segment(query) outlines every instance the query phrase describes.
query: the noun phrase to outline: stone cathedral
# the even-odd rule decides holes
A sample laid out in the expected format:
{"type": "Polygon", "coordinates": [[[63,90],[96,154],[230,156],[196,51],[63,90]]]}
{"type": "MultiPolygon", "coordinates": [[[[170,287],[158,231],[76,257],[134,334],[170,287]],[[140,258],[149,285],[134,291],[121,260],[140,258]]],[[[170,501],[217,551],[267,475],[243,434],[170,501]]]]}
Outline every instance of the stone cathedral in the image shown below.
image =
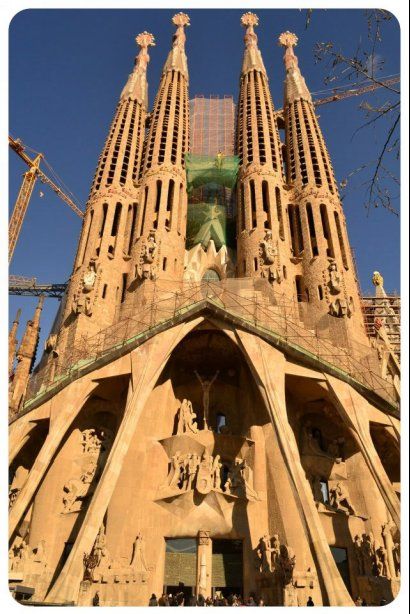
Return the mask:
{"type": "MultiPolygon", "coordinates": [[[[305,605],[310,595],[316,605],[349,606],[359,596],[374,605],[394,600],[400,585],[399,362],[389,342],[389,327],[395,326],[394,318],[379,318],[376,337],[369,338],[364,323],[360,293],[337,183],[311,96],[294,51],[298,38],[288,31],[280,35],[285,67],[283,109],[275,110],[255,29],[259,19],[252,13],[243,14],[244,48],[232,150],[208,149],[208,156],[190,150],[189,75],[185,44],[189,16],[180,12],[172,18],[175,30],[152,108],[148,105],[147,74],[155,36],[145,31],[135,38],[140,50],[120,97],[91,187],[70,281],[38,366],[31,372],[37,344],[42,301],[17,348],[15,320],[10,335],[9,367],[13,372],[10,391],[9,583],[15,597],[33,604],[91,605],[97,593],[101,606],[146,606],[151,594],[182,592],[186,595],[255,595],[269,605],[305,605]]],[[[198,139],[224,126],[211,112],[195,119],[198,139]]],[[[384,294],[382,276],[376,272],[372,278],[379,294],[384,294]]]]}

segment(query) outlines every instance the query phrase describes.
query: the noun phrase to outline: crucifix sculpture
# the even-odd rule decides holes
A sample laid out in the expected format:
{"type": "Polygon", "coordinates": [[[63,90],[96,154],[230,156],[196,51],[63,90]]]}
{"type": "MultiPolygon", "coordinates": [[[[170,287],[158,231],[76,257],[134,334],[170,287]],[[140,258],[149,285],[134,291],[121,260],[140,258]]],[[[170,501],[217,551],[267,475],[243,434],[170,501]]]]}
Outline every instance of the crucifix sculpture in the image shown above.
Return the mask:
{"type": "Polygon", "coordinates": [[[203,379],[197,371],[194,371],[201,385],[203,393],[203,400],[204,422],[204,430],[208,430],[208,426],[207,422],[209,407],[210,393],[210,389],[219,374],[219,370],[217,370],[213,377],[209,379],[205,377],[203,379]]]}

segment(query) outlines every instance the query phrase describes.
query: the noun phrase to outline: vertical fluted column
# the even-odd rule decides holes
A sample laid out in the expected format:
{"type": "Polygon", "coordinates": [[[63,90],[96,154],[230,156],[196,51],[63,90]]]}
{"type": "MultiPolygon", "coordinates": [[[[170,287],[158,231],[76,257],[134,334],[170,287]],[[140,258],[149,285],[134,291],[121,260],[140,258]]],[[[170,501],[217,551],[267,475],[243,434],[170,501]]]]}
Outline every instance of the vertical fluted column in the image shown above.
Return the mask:
{"type": "Polygon", "coordinates": [[[237,247],[238,277],[264,277],[274,284],[282,284],[281,288],[284,292],[287,282],[287,271],[290,251],[284,225],[284,183],[281,144],[266,72],[258,45],[254,27],[258,25],[258,17],[252,13],[247,13],[242,16],[241,23],[246,29],[244,40],[245,48],[241,75],[237,117],[237,135],[236,148],[240,161],[240,168],[237,189],[237,247]]]}
{"type": "Polygon", "coordinates": [[[183,13],[178,13],[172,20],[177,29],[173,37],[173,45],[164,66],[152,113],[150,126],[144,148],[145,152],[141,180],[141,206],[137,222],[137,231],[138,237],[132,255],[131,274],[134,281],[133,287],[138,287],[141,282],[148,279],[154,280],[159,278],[173,280],[182,279],[184,259],[186,228],[187,202],[185,163],[185,155],[188,151],[189,119],[188,86],[188,71],[185,50],[185,29],[189,24],[189,17],[183,13]]]}
{"type": "Polygon", "coordinates": [[[73,271],[68,290],[67,299],[57,343],[57,354],[61,355],[66,346],[72,347],[81,337],[89,337],[113,323],[127,290],[132,247],[137,237],[137,219],[142,205],[138,183],[141,169],[148,100],[147,69],[150,58],[147,49],[155,44],[153,35],[144,31],[135,38],[140,50],[135,60],[134,67],[121,93],[108,136],[98,162],[87,206],[73,271]]]}
{"type": "Polygon", "coordinates": [[[286,142],[286,165],[287,183],[291,189],[288,194],[293,206],[288,209],[289,230],[292,238],[292,254],[301,264],[301,274],[295,278],[295,291],[299,301],[308,303],[316,314],[316,321],[322,313],[345,319],[358,331],[361,341],[365,340],[364,325],[354,264],[347,236],[345,220],[334,174],[326,144],[319,126],[311,96],[299,68],[294,49],[298,38],[288,31],[279,36],[279,42],[285,49],[284,59],[286,71],[284,107],[286,142]]]}
{"type": "Polygon", "coordinates": [[[45,297],[41,296],[35,311],[33,319],[27,322],[20,346],[16,354],[17,363],[10,389],[10,399],[9,406],[12,413],[16,412],[22,408],[29,378],[35,359],[40,330],[40,317],[45,297]]]}

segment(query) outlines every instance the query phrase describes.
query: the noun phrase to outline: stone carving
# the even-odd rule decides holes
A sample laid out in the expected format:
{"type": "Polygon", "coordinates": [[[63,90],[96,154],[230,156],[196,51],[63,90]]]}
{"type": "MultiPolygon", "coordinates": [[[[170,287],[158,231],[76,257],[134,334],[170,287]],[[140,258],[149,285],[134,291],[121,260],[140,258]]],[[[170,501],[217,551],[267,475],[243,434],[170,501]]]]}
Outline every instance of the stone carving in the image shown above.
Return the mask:
{"type": "Polygon", "coordinates": [[[133,544],[133,549],[131,561],[131,566],[136,572],[140,572],[144,573],[148,571],[148,567],[146,563],[145,552],[145,542],[140,532],[138,534],[133,544]]]}
{"type": "Polygon", "coordinates": [[[89,263],[88,268],[84,271],[83,275],[73,296],[72,303],[72,310],[75,314],[79,314],[83,313],[89,316],[92,314],[92,299],[91,295],[92,291],[98,290],[97,286],[97,282],[101,272],[101,270],[97,263],[96,259],[92,258],[89,263]]]}
{"type": "Polygon", "coordinates": [[[310,480],[312,490],[314,498],[314,500],[318,503],[325,503],[324,501],[322,489],[321,484],[321,478],[318,476],[312,476],[310,480]]]}
{"type": "Polygon", "coordinates": [[[357,515],[355,510],[353,506],[350,501],[350,498],[346,490],[345,485],[344,487],[340,481],[334,487],[329,490],[329,504],[333,509],[349,514],[353,515],[357,515]]]}
{"type": "Polygon", "coordinates": [[[199,545],[209,545],[210,539],[210,531],[208,530],[200,530],[198,534],[198,541],[199,545]]]}
{"type": "Polygon", "coordinates": [[[225,483],[222,483],[222,474],[223,464],[218,454],[214,457],[205,450],[201,457],[198,453],[187,453],[183,454],[178,450],[171,459],[171,466],[167,481],[162,488],[176,492],[180,491],[185,492],[195,489],[200,493],[205,495],[213,490],[234,496],[251,499],[257,499],[258,495],[253,488],[253,479],[252,470],[246,460],[235,459],[230,465],[225,483]]]}
{"type": "Polygon", "coordinates": [[[365,556],[364,548],[363,543],[363,538],[357,534],[354,539],[354,550],[357,563],[358,575],[363,576],[361,575],[366,575],[365,556]]]}
{"type": "Polygon", "coordinates": [[[63,513],[75,512],[80,511],[84,499],[92,493],[94,484],[100,469],[104,464],[113,440],[112,433],[106,429],[102,428],[91,428],[84,430],[81,434],[81,442],[82,452],[80,458],[80,466],[82,467],[80,475],[71,478],[64,484],[63,491],[63,513]]]}
{"type": "Polygon", "coordinates": [[[36,547],[32,548],[27,544],[26,539],[18,536],[9,551],[9,571],[17,572],[22,575],[34,570],[38,572],[38,567],[46,567],[46,544],[45,540],[41,540],[36,547]]]}
{"type": "Polygon", "coordinates": [[[258,559],[258,572],[267,574],[274,573],[284,587],[292,583],[294,570],[296,561],[296,557],[292,548],[285,544],[281,544],[278,534],[274,534],[272,537],[265,535],[260,538],[256,551],[258,559]]]}
{"type": "Polygon", "coordinates": [[[206,378],[202,378],[199,373],[195,370],[195,375],[196,375],[202,387],[203,395],[203,400],[204,422],[204,429],[207,430],[208,428],[207,421],[209,408],[210,396],[210,391],[211,387],[217,378],[219,374],[219,369],[211,379],[206,378]]]}
{"type": "Polygon", "coordinates": [[[283,585],[286,586],[292,583],[293,577],[293,572],[295,567],[296,559],[293,549],[288,546],[284,544],[280,544],[280,553],[277,559],[276,567],[278,568],[281,576],[283,585]]]}
{"type": "Polygon", "coordinates": [[[382,536],[387,558],[387,564],[389,571],[389,577],[397,577],[396,568],[396,564],[394,558],[395,545],[393,540],[392,531],[394,527],[389,521],[382,526],[382,536]]]}
{"type": "Polygon", "coordinates": [[[343,437],[336,438],[332,440],[326,445],[321,434],[320,430],[312,426],[311,423],[306,423],[302,432],[302,446],[303,454],[309,454],[317,456],[322,456],[330,459],[337,463],[343,462],[344,456],[344,445],[345,441],[343,437]]]}
{"type": "Polygon", "coordinates": [[[132,582],[145,583],[147,580],[147,576],[153,568],[147,565],[145,554],[145,541],[141,533],[138,533],[132,546],[131,560],[129,561],[128,557],[121,557],[119,562],[112,558],[106,546],[106,540],[105,527],[103,523],[100,529],[90,554],[85,553],[83,558],[84,572],[84,577],[83,581],[105,583],[127,583],[132,582]]]}
{"type": "Polygon", "coordinates": [[[257,553],[259,560],[258,564],[258,568],[261,573],[266,572],[272,572],[272,552],[271,539],[268,535],[264,535],[264,536],[260,538],[259,543],[257,549],[257,553]]]}
{"type": "MultiPolygon", "coordinates": [[[[370,577],[377,576],[384,577],[388,579],[395,575],[398,575],[396,569],[391,571],[389,563],[389,551],[385,546],[376,544],[373,533],[365,534],[365,532],[362,536],[356,535],[354,539],[354,546],[357,565],[358,575],[370,577]]],[[[383,539],[385,539],[385,529],[386,525],[383,525],[382,532],[383,539]]],[[[394,559],[394,544],[391,554],[394,559]]],[[[388,542],[390,546],[390,539],[387,537],[388,542]]]]}
{"type": "Polygon", "coordinates": [[[330,295],[329,300],[329,314],[335,317],[351,317],[351,311],[349,303],[345,295],[343,281],[337,265],[336,261],[332,260],[328,267],[328,280],[326,286],[330,295]]]}
{"type": "Polygon", "coordinates": [[[393,553],[393,557],[395,573],[395,574],[399,578],[401,569],[400,564],[401,560],[400,555],[400,543],[396,543],[394,544],[393,553]]]}
{"type": "Polygon", "coordinates": [[[140,254],[139,263],[137,267],[137,277],[142,280],[149,279],[154,281],[157,277],[157,263],[159,246],[156,240],[156,234],[154,230],[151,230],[147,238],[143,240],[140,254]]]}
{"type": "Polygon", "coordinates": [[[16,470],[12,481],[9,487],[9,509],[11,509],[15,502],[19,494],[27,479],[29,472],[26,468],[20,465],[16,470]]]}
{"type": "Polygon", "coordinates": [[[178,423],[177,434],[190,433],[196,434],[198,432],[198,428],[197,423],[195,419],[197,417],[193,409],[192,404],[188,399],[183,399],[179,410],[178,419],[178,423]]]}
{"type": "Polygon", "coordinates": [[[279,262],[278,261],[278,247],[273,242],[271,230],[266,230],[264,238],[259,245],[260,264],[261,276],[268,279],[271,282],[281,283],[282,279],[279,262]]]}

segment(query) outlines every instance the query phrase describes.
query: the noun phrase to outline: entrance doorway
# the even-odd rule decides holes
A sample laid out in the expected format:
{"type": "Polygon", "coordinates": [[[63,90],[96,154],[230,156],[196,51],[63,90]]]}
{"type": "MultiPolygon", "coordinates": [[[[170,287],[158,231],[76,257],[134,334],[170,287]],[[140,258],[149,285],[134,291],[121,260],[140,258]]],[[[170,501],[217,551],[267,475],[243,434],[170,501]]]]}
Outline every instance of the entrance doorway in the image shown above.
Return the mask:
{"type": "Polygon", "coordinates": [[[212,590],[213,596],[219,594],[228,599],[233,595],[239,595],[243,596],[243,544],[242,540],[218,539],[212,539],[212,590]]]}
{"type": "Polygon", "coordinates": [[[351,586],[350,581],[349,567],[347,549],[334,546],[329,546],[337,567],[342,578],[349,593],[352,594],[351,586]]]}
{"type": "Polygon", "coordinates": [[[194,538],[179,538],[175,539],[166,539],[165,567],[164,580],[164,593],[175,595],[182,593],[184,594],[185,605],[188,605],[189,598],[195,593],[197,570],[197,540],[194,538]]]}

